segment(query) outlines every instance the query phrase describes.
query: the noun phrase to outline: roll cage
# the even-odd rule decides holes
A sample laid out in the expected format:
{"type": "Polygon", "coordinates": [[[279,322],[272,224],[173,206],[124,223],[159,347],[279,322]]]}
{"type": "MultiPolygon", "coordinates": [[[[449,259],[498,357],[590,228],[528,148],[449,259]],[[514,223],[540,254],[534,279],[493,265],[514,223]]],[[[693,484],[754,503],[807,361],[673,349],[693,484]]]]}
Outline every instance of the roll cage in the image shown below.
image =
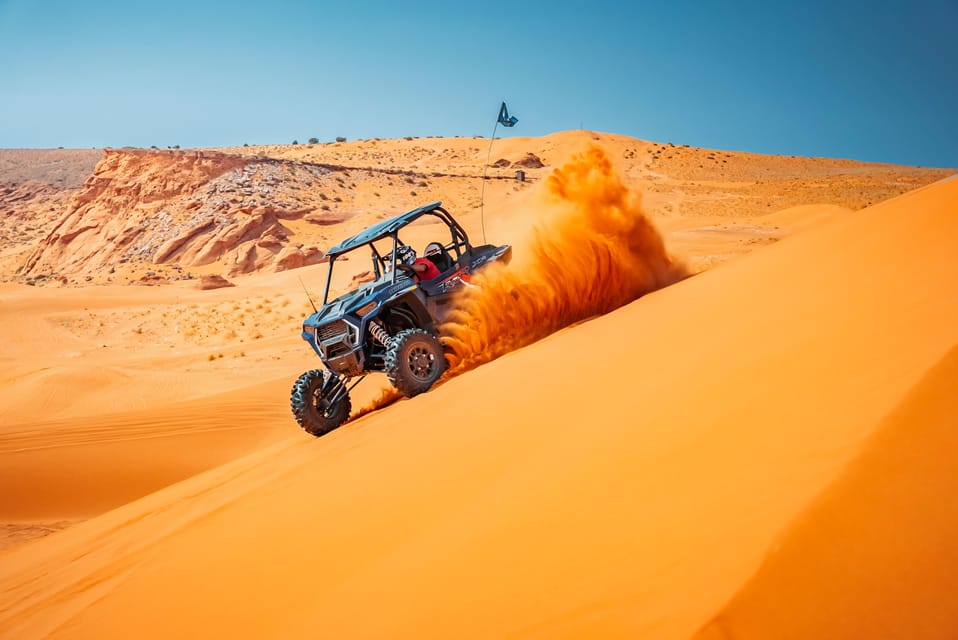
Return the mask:
{"type": "Polygon", "coordinates": [[[472,252],[473,248],[464,229],[441,205],[441,201],[437,201],[383,221],[371,226],[328,250],[326,254],[329,260],[323,304],[327,304],[332,279],[333,265],[337,258],[365,246],[370,247],[373,272],[376,280],[381,279],[385,273],[391,275],[390,282],[395,283],[397,271],[394,258],[397,248],[407,245],[399,238],[399,231],[424,216],[432,216],[437,218],[447,226],[450,234],[450,241],[442,245],[443,249],[453,262],[458,262],[463,256],[472,252]],[[391,249],[382,254],[375,243],[391,237],[391,249]]]}

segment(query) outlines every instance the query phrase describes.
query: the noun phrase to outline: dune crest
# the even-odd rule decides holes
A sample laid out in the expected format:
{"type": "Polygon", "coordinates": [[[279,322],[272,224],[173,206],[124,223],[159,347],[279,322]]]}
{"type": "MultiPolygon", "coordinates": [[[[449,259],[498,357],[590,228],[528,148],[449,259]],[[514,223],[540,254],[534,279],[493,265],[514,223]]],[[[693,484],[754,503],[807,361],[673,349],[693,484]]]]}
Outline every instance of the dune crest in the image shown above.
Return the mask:
{"type": "Polygon", "coordinates": [[[573,323],[608,312],[686,276],[684,266],[669,255],[662,238],[642,208],[639,192],[628,189],[613,169],[611,161],[600,147],[592,146],[549,175],[537,206],[523,218],[532,222],[523,239],[516,243],[513,262],[507,267],[494,266],[474,279],[477,287],[464,290],[459,311],[441,328],[449,348],[450,372],[455,375],[531,343],[573,323]]]}

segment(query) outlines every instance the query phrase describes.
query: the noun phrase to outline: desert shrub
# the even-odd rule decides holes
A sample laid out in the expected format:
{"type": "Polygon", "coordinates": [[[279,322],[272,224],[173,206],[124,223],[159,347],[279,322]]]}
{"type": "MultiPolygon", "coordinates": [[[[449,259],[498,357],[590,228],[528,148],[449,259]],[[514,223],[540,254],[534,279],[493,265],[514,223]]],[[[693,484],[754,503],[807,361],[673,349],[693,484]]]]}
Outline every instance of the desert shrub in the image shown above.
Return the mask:
{"type": "Polygon", "coordinates": [[[313,145],[318,144],[319,140],[315,137],[311,137],[308,141],[308,144],[313,145]]]}
{"type": "Polygon", "coordinates": [[[294,139],[291,144],[294,145],[299,145],[298,140],[296,140],[294,139]]]}
{"type": "Polygon", "coordinates": [[[341,137],[335,137],[335,141],[340,143],[345,142],[346,142],[347,139],[344,137],[339,136],[341,137]]]}

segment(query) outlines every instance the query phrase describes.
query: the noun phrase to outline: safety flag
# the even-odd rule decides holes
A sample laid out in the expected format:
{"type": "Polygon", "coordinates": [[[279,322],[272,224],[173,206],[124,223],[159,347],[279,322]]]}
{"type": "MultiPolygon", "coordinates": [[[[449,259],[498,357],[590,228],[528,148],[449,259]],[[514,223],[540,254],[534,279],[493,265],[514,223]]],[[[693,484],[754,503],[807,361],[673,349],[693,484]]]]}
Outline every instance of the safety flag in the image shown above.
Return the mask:
{"type": "Polygon", "coordinates": [[[511,127],[515,125],[519,120],[514,116],[510,116],[507,109],[505,102],[502,101],[498,117],[498,123],[506,127],[511,127]]]}

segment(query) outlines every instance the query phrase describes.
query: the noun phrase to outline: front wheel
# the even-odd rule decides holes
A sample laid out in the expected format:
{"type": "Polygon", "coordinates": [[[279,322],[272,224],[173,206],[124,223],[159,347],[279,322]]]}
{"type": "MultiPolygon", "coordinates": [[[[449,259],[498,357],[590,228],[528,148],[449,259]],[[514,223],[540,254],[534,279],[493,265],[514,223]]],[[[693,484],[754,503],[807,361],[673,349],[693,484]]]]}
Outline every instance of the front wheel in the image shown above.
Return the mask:
{"type": "Polygon", "coordinates": [[[421,329],[408,329],[398,333],[392,340],[385,356],[385,370],[388,378],[395,388],[407,397],[412,397],[428,390],[439,379],[447,367],[442,346],[435,336],[421,329]]]}
{"type": "Polygon", "coordinates": [[[316,369],[302,374],[294,384],[291,394],[291,410],[298,424],[307,432],[315,436],[320,436],[336,428],[348,419],[351,409],[351,404],[348,394],[344,389],[340,397],[336,400],[337,392],[343,383],[327,371],[316,369]]]}

